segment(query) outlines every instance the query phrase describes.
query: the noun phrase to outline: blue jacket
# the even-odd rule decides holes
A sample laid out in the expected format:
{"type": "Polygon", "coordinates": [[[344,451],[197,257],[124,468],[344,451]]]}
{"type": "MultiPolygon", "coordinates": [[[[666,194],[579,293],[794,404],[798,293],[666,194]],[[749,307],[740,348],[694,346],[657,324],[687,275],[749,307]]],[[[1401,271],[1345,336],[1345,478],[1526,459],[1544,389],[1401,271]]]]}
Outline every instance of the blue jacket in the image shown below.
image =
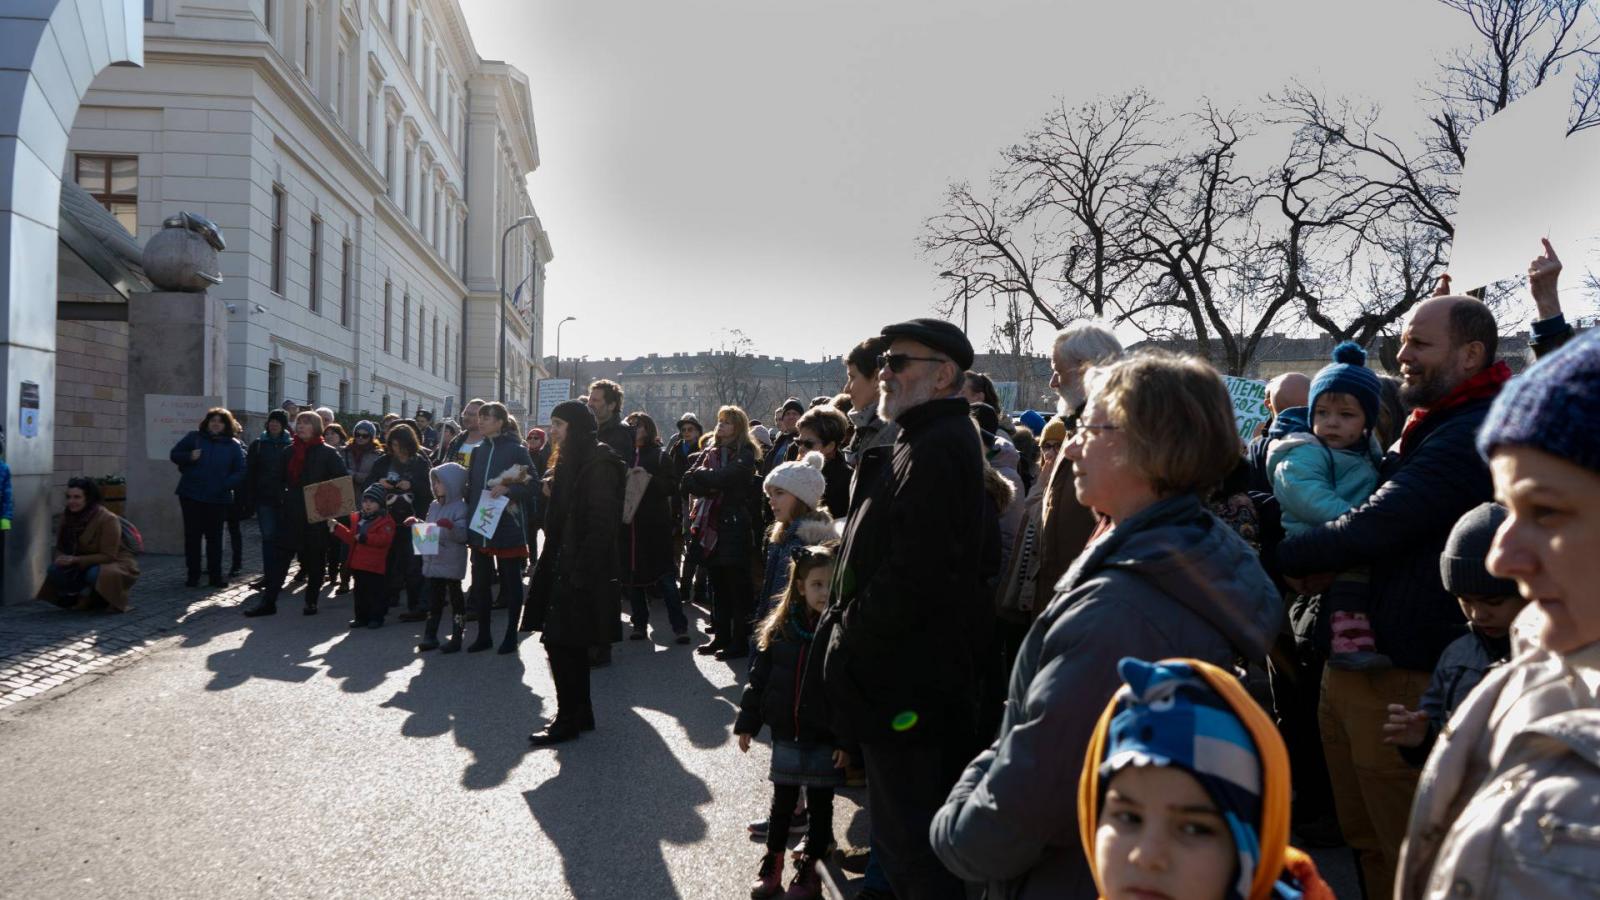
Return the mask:
{"type": "Polygon", "coordinates": [[[1489,672],[1509,659],[1512,650],[1510,638],[1491,639],[1474,630],[1446,646],[1418,707],[1428,715],[1427,731],[1422,744],[1415,748],[1399,747],[1400,755],[1414,767],[1421,768],[1426,762],[1439,736],[1452,716],[1489,672]]]}
{"type": "Polygon", "coordinates": [[[11,472],[6,462],[0,460],[0,519],[10,520],[14,517],[13,494],[11,483],[11,472]]]}
{"type": "MultiPolygon", "coordinates": [[[[789,566],[794,550],[836,539],[830,518],[817,514],[812,514],[791,524],[782,541],[776,544],[768,542],[766,560],[761,590],[755,601],[756,614],[751,621],[758,623],[764,621],[789,586],[789,566]]],[[[756,638],[752,632],[752,643],[756,638]]]]}
{"type": "Polygon", "coordinates": [[[243,447],[235,438],[203,436],[199,431],[192,431],[178,442],[171,451],[170,457],[181,473],[176,493],[182,498],[205,503],[232,505],[233,491],[243,486],[246,469],[246,455],[243,447]],[[192,451],[200,449],[202,454],[199,460],[191,460],[192,451]]]}
{"type": "Polygon", "coordinates": [[[1310,528],[1330,522],[1366,501],[1377,488],[1378,479],[1373,446],[1365,452],[1353,449],[1331,449],[1312,433],[1299,432],[1272,442],[1267,455],[1273,493],[1280,505],[1282,526],[1288,535],[1300,534],[1310,528]]]}

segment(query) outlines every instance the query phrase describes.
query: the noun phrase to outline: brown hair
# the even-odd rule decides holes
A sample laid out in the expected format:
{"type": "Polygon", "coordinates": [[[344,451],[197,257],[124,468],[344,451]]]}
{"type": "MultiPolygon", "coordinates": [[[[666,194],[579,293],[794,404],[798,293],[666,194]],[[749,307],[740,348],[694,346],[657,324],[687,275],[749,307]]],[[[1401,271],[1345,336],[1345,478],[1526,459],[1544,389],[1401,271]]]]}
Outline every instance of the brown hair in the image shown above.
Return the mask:
{"type": "Polygon", "coordinates": [[[797,430],[802,428],[811,430],[823,444],[840,445],[845,439],[849,426],[849,421],[845,414],[832,406],[822,405],[808,410],[796,424],[797,430]]]}
{"type": "Polygon", "coordinates": [[[202,435],[208,433],[208,424],[212,418],[219,418],[223,421],[224,427],[223,436],[230,438],[236,437],[241,431],[240,425],[229,409],[221,407],[208,409],[197,429],[202,435]]]}
{"type": "Polygon", "coordinates": [[[757,638],[757,647],[763,650],[782,637],[789,624],[792,612],[796,605],[804,606],[804,582],[811,572],[822,566],[833,566],[836,562],[836,550],[832,544],[803,547],[788,562],[789,573],[787,586],[783,593],[772,598],[776,601],[771,611],[760,625],[757,638]]]}
{"type": "MultiPolygon", "coordinates": [[[[480,418],[480,431],[484,431],[481,424],[481,417],[486,413],[502,421],[501,434],[509,433],[520,438],[520,426],[510,414],[505,405],[497,401],[484,403],[478,411],[480,418]]],[[[486,437],[494,437],[486,433],[486,437]]]]}
{"type": "Polygon", "coordinates": [[[1205,495],[1232,471],[1239,461],[1241,446],[1234,420],[1233,406],[1222,378],[1210,364],[1198,358],[1162,352],[1143,352],[1092,368],[1085,378],[1092,403],[1103,407],[1113,423],[1125,433],[1128,459],[1163,497],[1187,492],[1205,495]]]}
{"type": "Polygon", "coordinates": [[[601,379],[592,383],[588,388],[591,393],[598,388],[601,392],[605,402],[615,407],[619,416],[624,397],[623,388],[617,383],[608,379],[601,379]]]}

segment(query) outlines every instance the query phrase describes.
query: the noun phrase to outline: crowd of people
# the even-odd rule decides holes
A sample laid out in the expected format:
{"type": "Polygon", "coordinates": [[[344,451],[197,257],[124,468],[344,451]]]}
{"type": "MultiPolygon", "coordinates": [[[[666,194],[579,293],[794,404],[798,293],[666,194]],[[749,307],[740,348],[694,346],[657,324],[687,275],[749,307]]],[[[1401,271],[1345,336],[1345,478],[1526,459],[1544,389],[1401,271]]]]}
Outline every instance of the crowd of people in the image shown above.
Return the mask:
{"type": "MultiPolygon", "coordinates": [[[[1332,897],[1301,845],[1349,844],[1367,897],[1579,896],[1600,884],[1600,553],[1600,335],[1575,336],[1556,295],[1560,264],[1550,247],[1531,266],[1536,364],[1518,378],[1497,355],[1500,324],[1480,299],[1441,292],[1412,309],[1400,338],[1398,380],[1371,371],[1362,347],[1342,343],[1322,370],[1277,377],[1267,393],[1272,421],[1244,443],[1223,377],[1199,357],[1125,350],[1107,326],[1080,320],[1055,335],[1051,356],[1056,415],[1004,410],[962,330],[936,318],[891,324],[847,353],[839,396],[786,400],[766,424],[729,405],[707,426],[685,413],[668,437],[609,380],[553,410],[549,429],[522,430],[500,402],[470,401],[458,421],[389,417],[344,431],[326,410],[275,410],[248,448],[222,408],[174,448],[191,582],[223,583],[221,529],[242,507],[259,520],[266,573],[245,616],[272,616],[297,559],[306,615],[317,614],[324,584],[354,593],[352,628],[381,628],[391,607],[423,625],[418,652],[461,650],[466,622],[477,622],[470,651],[516,652],[520,633],[540,632],[556,690],[556,715],[532,744],[562,744],[598,727],[589,682],[619,640],[648,640],[657,598],[674,645],[694,644],[692,604],[707,610],[701,653],[731,664],[745,683],[733,729],[740,751],[769,734],[771,805],[750,832],[763,843],[751,897],[820,897],[819,862],[834,848],[833,791],[864,777],[871,831],[861,898],[1332,897]],[[308,523],[305,486],[350,476],[359,508],[324,525],[308,523]],[[790,831],[806,832],[786,879],[790,831]],[[437,551],[419,554],[413,534],[436,534],[437,551]],[[508,611],[499,643],[490,625],[497,605],[508,611]]],[[[115,539],[87,485],[73,484],[61,544],[84,552],[59,563],[112,599],[120,576],[101,546],[115,539]]]]}

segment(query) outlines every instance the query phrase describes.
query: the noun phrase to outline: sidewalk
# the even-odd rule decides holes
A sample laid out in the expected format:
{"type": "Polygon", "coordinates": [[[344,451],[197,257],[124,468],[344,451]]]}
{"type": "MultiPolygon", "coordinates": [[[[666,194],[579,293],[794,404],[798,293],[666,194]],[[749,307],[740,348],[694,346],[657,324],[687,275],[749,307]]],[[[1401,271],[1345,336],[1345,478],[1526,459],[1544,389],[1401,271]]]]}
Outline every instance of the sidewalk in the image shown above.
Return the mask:
{"type": "MultiPolygon", "coordinates": [[[[110,671],[139,659],[164,641],[178,636],[204,615],[235,610],[251,593],[247,585],[261,575],[260,538],[254,520],[242,523],[244,548],[242,573],[225,589],[185,588],[186,568],[182,556],[145,554],[138,559],[142,574],[131,595],[129,609],[126,613],[72,612],[27,597],[11,598],[0,609],[0,710],[98,673],[110,671]]],[[[228,565],[231,548],[224,536],[224,566],[228,565]]]]}

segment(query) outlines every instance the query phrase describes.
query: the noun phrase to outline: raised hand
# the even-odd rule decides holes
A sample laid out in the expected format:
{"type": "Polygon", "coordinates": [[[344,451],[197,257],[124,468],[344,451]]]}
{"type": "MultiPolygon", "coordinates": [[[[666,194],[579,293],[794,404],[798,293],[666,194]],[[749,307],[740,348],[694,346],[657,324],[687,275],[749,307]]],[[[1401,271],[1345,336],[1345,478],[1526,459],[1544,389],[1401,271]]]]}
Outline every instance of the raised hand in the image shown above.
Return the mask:
{"type": "Polygon", "coordinates": [[[1529,285],[1538,313],[1539,319],[1549,319],[1561,313],[1557,284],[1562,268],[1562,264],[1548,239],[1541,238],[1544,253],[1531,261],[1528,269],[1529,285]]]}
{"type": "Polygon", "coordinates": [[[1440,275],[1436,283],[1435,289],[1432,295],[1436,297],[1449,295],[1451,292],[1450,286],[1451,276],[1447,273],[1440,275]]]}

